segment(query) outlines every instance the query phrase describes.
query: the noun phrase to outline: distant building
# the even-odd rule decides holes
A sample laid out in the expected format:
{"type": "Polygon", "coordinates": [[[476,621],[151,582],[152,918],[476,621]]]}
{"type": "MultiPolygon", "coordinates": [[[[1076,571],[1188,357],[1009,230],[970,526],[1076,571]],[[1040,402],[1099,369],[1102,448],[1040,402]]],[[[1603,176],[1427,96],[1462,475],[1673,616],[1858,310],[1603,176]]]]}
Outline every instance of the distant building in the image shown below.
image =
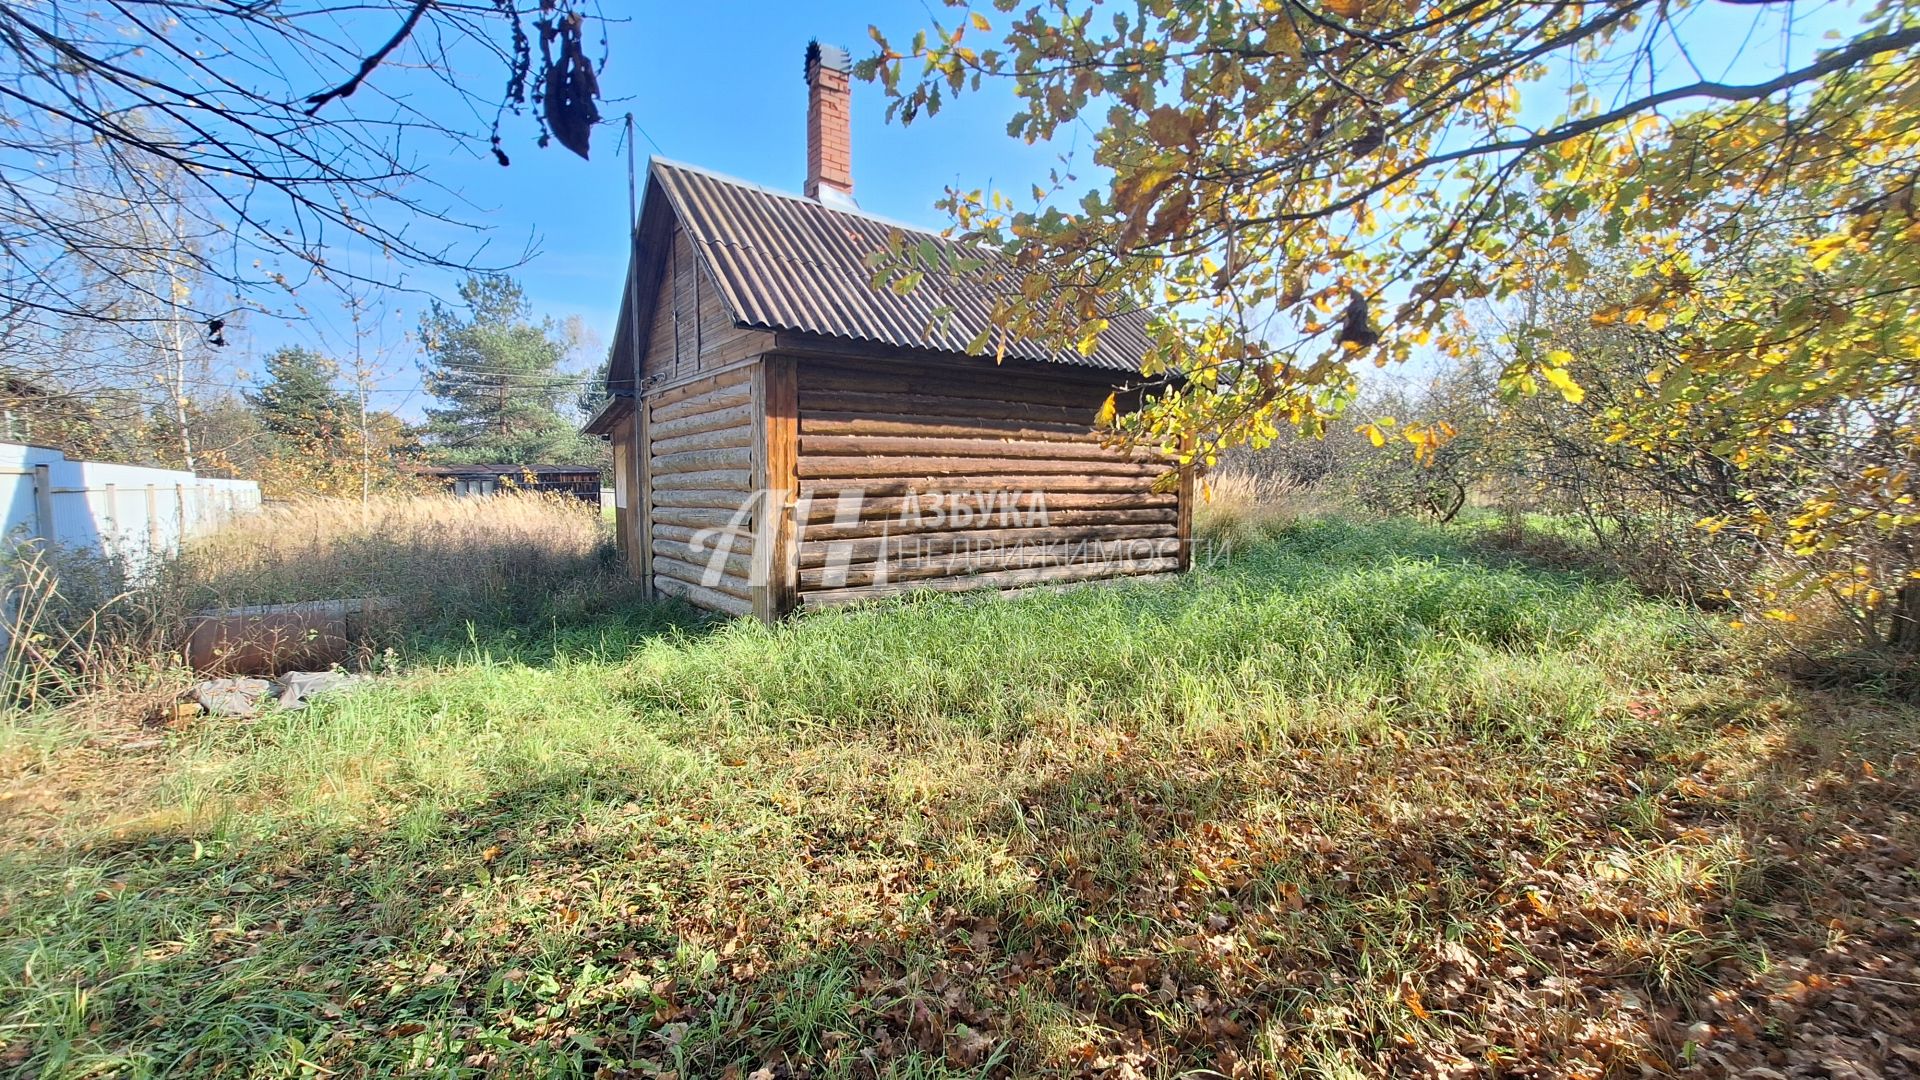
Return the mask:
{"type": "Polygon", "coordinates": [[[73,434],[101,426],[100,420],[83,397],[58,391],[38,382],[12,374],[0,374],[0,438],[12,442],[43,445],[57,445],[64,449],[76,449],[69,445],[73,434]]]}
{"type": "Polygon", "coordinates": [[[601,496],[601,471],[593,468],[570,465],[473,464],[446,466],[422,466],[415,470],[418,475],[441,483],[455,496],[476,496],[518,491],[542,492],[571,495],[582,500],[598,503],[601,496]]]}

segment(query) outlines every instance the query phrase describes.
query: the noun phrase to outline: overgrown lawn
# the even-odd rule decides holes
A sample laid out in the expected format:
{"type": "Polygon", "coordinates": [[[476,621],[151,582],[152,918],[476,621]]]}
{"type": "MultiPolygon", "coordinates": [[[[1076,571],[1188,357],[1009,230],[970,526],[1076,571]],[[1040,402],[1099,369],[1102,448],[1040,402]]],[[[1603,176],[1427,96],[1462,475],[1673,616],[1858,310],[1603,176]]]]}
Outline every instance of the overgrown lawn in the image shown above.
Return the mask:
{"type": "Polygon", "coordinates": [[[1438,529],[1325,522],[1298,526],[1178,583],[1096,587],[1008,600],[948,597],[803,617],[777,628],[704,624],[664,608],[488,629],[418,647],[405,673],[306,712],[193,724],[145,750],[110,750],[43,717],[8,737],[0,865],[0,1062],[29,1075],[1178,1076],[1595,1075],[1690,1068],[1720,1072],[1842,1055],[1880,1069],[1913,1068],[1919,997],[1911,708],[1807,692],[1771,676],[1707,619],[1607,582],[1502,563],[1438,529]]]}

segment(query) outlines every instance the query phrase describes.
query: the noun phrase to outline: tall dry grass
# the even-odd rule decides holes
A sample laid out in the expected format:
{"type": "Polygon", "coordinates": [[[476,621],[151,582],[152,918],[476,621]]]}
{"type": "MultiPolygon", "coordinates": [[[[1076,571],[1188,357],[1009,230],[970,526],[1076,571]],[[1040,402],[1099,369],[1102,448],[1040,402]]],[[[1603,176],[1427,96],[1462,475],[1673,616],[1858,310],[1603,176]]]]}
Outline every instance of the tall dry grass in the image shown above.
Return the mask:
{"type": "Polygon", "coordinates": [[[365,647],[376,650],[472,624],[527,624],[590,613],[637,599],[616,562],[608,529],[597,507],[578,500],[534,494],[508,494],[484,499],[389,495],[370,500],[312,499],[275,505],[188,543],[180,554],[137,575],[117,561],[81,552],[20,548],[9,565],[4,608],[5,668],[0,674],[0,709],[95,702],[117,715],[149,713],[191,680],[180,651],[192,616],[208,610],[312,600],[380,598],[387,601],[365,647]]]}
{"type": "Polygon", "coordinates": [[[575,499],[523,493],[483,498],[458,498],[446,495],[377,497],[364,503],[356,499],[310,499],[270,506],[188,546],[172,570],[190,601],[209,607],[346,598],[393,597],[404,606],[449,608],[504,603],[564,587],[604,572],[609,558],[607,529],[597,507],[575,499]]]}
{"type": "Polygon", "coordinates": [[[160,582],[142,588],[127,561],[86,551],[46,546],[36,541],[8,548],[0,559],[0,638],[5,647],[0,657],[0,735],[13,722],[14,713],[96,697],[108,689],[133,715],[151,711],[157,688],[179,681],[163,674],[176,665],[169,657],[179,608],[177,592],[160,582]]]}
{"type": "Polygon", "coordinates": [[[1264,477],[1228,467],[1200,478],[1195,484],[1194,527],[1197,537],[1216,544],[1244,544],[1270,538],[1303,521],[1336,516],[1347,509],[1339,498],[1323,491],[1299,485],[1277,477],[1264,477]]]}

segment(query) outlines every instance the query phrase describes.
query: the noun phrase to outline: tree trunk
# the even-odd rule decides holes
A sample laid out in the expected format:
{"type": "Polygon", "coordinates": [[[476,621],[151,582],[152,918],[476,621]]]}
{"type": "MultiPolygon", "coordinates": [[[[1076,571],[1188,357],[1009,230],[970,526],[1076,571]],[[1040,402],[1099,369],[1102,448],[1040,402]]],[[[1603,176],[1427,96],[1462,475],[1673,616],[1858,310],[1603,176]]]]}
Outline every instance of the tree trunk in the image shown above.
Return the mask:
{"type": "Polygon", "coordinates": [[[186,351],[184,337],[181,330],[177,305],[171,310],[168,327],[170,356],[169,387],[173,416],[176,423],[185,470],[196,471],[196,463],[190,427],[186,381],[186,351]]]}
{"type": "MultiPolygon", "coordinates": [[[[170,353],[169,389],[185,470],[196,471],[196,463],[190,430],[186,381],[186,343],[181,327],[180,302],[185,297],[187,286],[181,275],[176,256],[169,254],[167,260],[168,298],[167,343],[170,353]]],[[[182,229],[180,209],[176,206],[170,239],[179,244],[182,229]]]]}
{"type": "Polygon", "coordinates": [[[1896,557],[1894,571],[1901,583],[1895,590],[1890,608],[1890,620],[1885,639],[1889,648],[1910,653],[1920,654],[1920,581],[1913,576],[1920,568],[1920,537],[1908,536],[1904,544],[1904,558],[1896,557]]]}
{"type": "Polygon", "coordinates": [[[360,324],[363,301],[357,294],[352,301],[352,318],[355,348],[354,373],[355,387],[358,392],[359,430],[361,445],[361,502],[363,525],[367,516],[371,490],[371,466],[369,404],[371,377],[363,353],[363,332],[360,324]]]}
{"type": "Polygon", "coordinates": [[[1909,581],[1897,590],[1891,610],[1891,621],[1887,634],[1887,641],[1890,647],[1905,652],[1920,653],[1920,582],[1909,581]]]}

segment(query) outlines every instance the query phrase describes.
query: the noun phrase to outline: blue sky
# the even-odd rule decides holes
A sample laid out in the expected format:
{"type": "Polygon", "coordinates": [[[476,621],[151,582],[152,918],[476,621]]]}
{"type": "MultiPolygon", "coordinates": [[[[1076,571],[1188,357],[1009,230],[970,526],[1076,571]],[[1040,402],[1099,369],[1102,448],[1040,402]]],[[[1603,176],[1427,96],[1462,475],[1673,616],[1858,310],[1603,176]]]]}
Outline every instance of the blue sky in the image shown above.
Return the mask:
{"type": "MultiPolygon", "coordinates": [[[[800,190],[805,168],[803,53],[810,38],[847,46],[857,58],[873,51],[867,28],[875,24],[900,41],[936,15],[951,25],[962,17],[938,4],[907,0],[765,4],[609,3],[610,26],[602,112],[615,121],[630,110],[640,128],[639,161],[655,153],[786,190],[800,190]]],[[[467,200],[461,216],[487,227],[495,251],[516,252],[531,241],[539,253],[517,271],[537,312],[562,321],[576,317],[593,338],[580,362],[597,362],[611,333],[624,270],[628,224],[627,158],[616,122],[596,131],[591,162],[556,147],[537,149],[531,120],[509,120],[502,134],[514,164],[501,169],[478,143],[425,161],[429,177],[467,200]]],[[[948,105],[938,117],[908,127],[885,123],[886,100],[877,86],[855,82],[853,147],[856,196],[865,210],[901,221],[939,225],[933,204],[947,184],[1025,191],[1065,154],[1076,152],[1084,187],[1091,184],[1089,132],[1071,127],[1051,146],[1028,146],[1004,134],[1014,100],[1008,86],[991,84],[948,105]]],[[[1796,4],[1790,56],[1780,33],[1779,16],[1723,3],[1705,3],[1687,15],[1688,54],[1705,77],[1744,81],[1766,78],[1821,46],[1824,31],[1847,24],[1860,9],[1825,3],[1796,4]]],[[[410,336],[425,301],[418,293],[398,292],[369,301],[360,344],[383,371],[376,405],[416,417],[426,400],[419,391],[418,352],[410,336]]],[[[311,318],[293,321],[255,317],[224,359],[245,367],[279,344],[306,343],[341,358],[352,356],[354,334],[338,297],[316,289],[303,296],[311,318]]],[[[442,271],[385,269],[364,253],[342,254],[358,271],[378,273],[416,289],[451,296],[456,276],[442,271]]],[[[1563,104],[1543,87],[1537,119],[1548,120],[1563,104]]],[[[407,79],[407,71],[381,72],[375,78],[407,79]]],[[[998,28],[1006,18],[983,5],[998,28]]]]}
{"type": "MultiPolygon", "coordinates": [[[[699,165],[784,190],[799,191],[804,180],[806,91],[802,58],[810,38],[847,46],[857,58],[872,52],[869,24],[903,38],[927,22],[928,8],[918,3],[605,4],[610,15],[631,6],[630,22],[611,24],[601,110],[614,121],[630,110],[644,134],[638,141],[640,168],[650,153],[699,165]]],[[[611,335],[625,267],[628,205],[627,159],[617,122],[596,131],[590,162],[555,146],[538,150],[531,120],[509,121],[502,135],[513,165],[502,169],[478,146],[429,164],[432,180],[464,195],[469,218],[492,227],[490,241],[503,251],[516,251],[533,237],[540,253],[517,271],[537,312],[562,320],[576,315],[597,338],[595,362],[611,335]]],[[[948,183],[1026,188],[1070,148],[1029,147],[1004,133],[1014,100],[1006,86],[992,86],[947,108],[932,123],[886,124],[885,99],[878,87],[855,81],[853,146],[856,196],[864,210],[906,222],[939,225],[933,204],[948,183]]],[[[415,415],[423,403],[411,334],[425,299],[397,292],[367,311],[363,349],[381,355],[386,373],[376,405],[415,415]]],[[[311,318],[293,321],[254,317],[237,345],[243,365],[283,343],[318,343],[333,356],[351,356],[353,334],[339,298],[319,289],[302,294],[311,318]]],[[[451,294],[455,275],[413,269],[403,275],[406,285],[451,294]]],[[[357,271],[380,270],[365,254],[345,256],[357,271]]]]}

